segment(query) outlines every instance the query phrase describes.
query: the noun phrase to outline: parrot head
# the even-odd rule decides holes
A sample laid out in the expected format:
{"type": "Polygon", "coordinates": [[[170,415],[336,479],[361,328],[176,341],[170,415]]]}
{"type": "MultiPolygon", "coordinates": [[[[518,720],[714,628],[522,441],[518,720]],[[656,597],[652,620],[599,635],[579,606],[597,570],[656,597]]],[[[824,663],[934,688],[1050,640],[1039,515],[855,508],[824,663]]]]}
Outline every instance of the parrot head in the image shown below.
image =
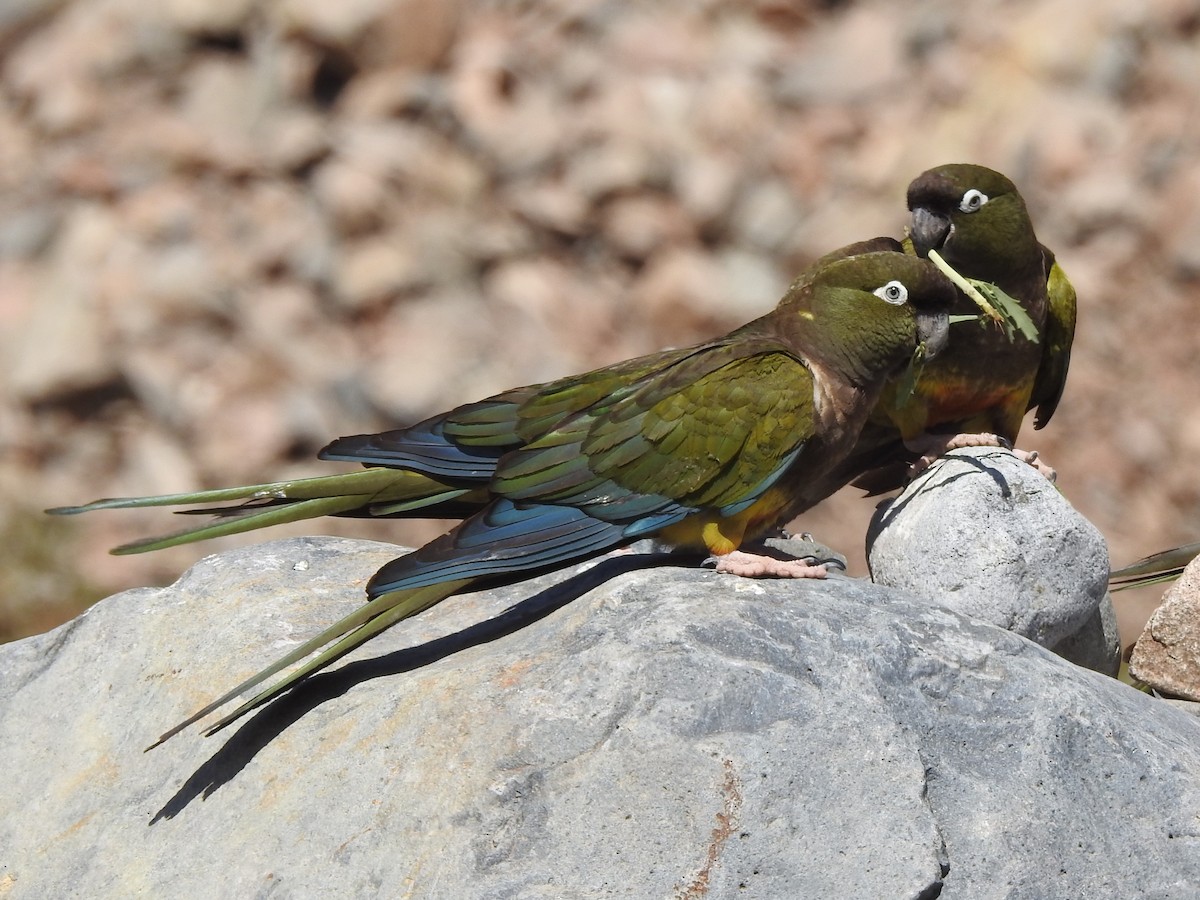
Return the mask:
{"type": "Polygon", "coordinates": [[[1032,225],[1022,197],[1012,182],[1000,173],[982,166],[967,164],[948,164],[928,170],[916,178],[908,187],[907,202],[912,215],[910,232],[915,252],[925,258],[931,250],[937,250],[952,267],[968,277],[991,281],[996,273],[1010,271],[1015,261],[1031,258],[1031,246],[1037,246],[1032,225]]]}
{"type": "Polygon", "coordinates": [[[927,260],[890,250],[852,254],[814,267],[812,280],[791,295],[797,302],[792,319],[814,328],[810,344],[813,355],[831,362],[861,385],[895,373],[911,360],[918,347],[926,360],[936,355],[946,345],[949,331],[949,312],[957,296],[955,287],[927,260]]]}

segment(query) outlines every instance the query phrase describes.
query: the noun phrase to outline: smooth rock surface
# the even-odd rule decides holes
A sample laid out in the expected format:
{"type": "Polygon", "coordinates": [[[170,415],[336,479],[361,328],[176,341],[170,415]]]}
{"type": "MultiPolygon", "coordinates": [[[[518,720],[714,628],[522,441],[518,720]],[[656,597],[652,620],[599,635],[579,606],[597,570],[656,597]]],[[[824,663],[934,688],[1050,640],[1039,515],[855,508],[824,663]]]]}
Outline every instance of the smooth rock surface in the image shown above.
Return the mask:
{"type": "Polygon", "coordinates": [[[903,589],[933,602],[1021,635],[1077,663],[1114,676],[1118,670],[1120,649],[1112,603],[1107,594],[1109,564],[1106,544],[1097,529],[1070,505],[1053,484],[1007,450],[987,447],[959,449],[938,460],[895,500],[877,509],[867,539],[868,561],[874,582],[903,589]]]}
{"type": "Polygon", "coordinates": [[[1149,619],[1143,632],[1134,645],[1130,660],[1130,672],[1137,679],[1163,692],[1193,701],[1200,701],[1200,557],[1188,565],[1177,582],[1166,592],[1163,602],[1149,619]]]}
{"type": "Polygon", "coordinates": [[[662,557],[627,555],[504,589],[453,598],[371,642],[334,669],[211,739],[191,729],[148,754],[141,750],[175,721],[360,602],[363,582],[397,550],[381,544],[306,537],[205,558],[171,587],[115,595],[57,630],[0,649],[0,896],[375,897],[889,897],[1192,897],[1200,879],[1200,721],[1114,681],[1070,664],[1021,637],[889,589],[835,575],[825,582],[750,581],[663,563],[662,557]]]}

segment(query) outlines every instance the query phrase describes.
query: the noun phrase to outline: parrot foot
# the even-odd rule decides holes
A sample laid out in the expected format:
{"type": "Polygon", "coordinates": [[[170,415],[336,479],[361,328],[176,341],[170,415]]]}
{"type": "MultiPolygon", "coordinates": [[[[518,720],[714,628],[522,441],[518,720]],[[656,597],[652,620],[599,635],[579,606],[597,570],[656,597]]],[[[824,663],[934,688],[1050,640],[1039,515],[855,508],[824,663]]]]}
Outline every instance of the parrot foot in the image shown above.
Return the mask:
{"type": "Polygon", "coordinates": [[[1057,471],[1053,468],[1042,461],[1038,451],[1026,451],[1014,448],[1013,453],[1020,459],[1033,467],[1051,483],[1056,483],[1057,479],[1057,471]]]}
{"type": "Polygon", "coordinates": [[[1012,450],[1011,442],[993,433],[982,432],[980,433],[963,433],[952,435],[927,434],[905,441],[907,448],[921,455],[910,467],[908,475],[910,480],[925,471],[941,456],[953,450],[968,447],[1000,447],[1012,450]]]}
{"type": "Polygon", "coordinates": [[[801,559],[781,559],[736,550],[731,552],[705,561],[715,563],[715,570],[719,573],[731,574],[743,577],[810,578],[822,579],[828,575],[825,564],[814,564],[801,559]]]}
{"type": "Polygon", "coordinates": [[[914,452],[921,454],[918,460],[911,465],[909,472],[910,480],[929,468],[937,458],[953,450],[968,447],[1000,447],[1011,451],[1020,459],[1030,465],[1052,483],[1057,481],[1057,471],[1043,462],[1037,451],[1025,451],[1013,447],[1011,442],[995,434],[984,432],[982,433],[962,433],[954,435],[924,435],[906,442],[906,446],[914,452]]]}

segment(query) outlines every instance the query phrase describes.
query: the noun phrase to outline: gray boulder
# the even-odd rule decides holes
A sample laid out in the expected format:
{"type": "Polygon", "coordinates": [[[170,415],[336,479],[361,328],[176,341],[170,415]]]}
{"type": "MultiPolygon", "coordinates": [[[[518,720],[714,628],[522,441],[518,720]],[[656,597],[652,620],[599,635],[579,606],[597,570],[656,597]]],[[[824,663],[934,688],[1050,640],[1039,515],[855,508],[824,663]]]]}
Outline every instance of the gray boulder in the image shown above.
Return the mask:
{"type": "Polygon", "coordinates": [[[1107,592],[1109,565],[1106,543],[1097,529],[1072,507],[1054,485],[1008,450],[984,447],[957,450],[938,460],[895,500],[880,505],[868,534],[868,562],[874,582],[906,590],[940,605],[1020,634],[1076,663],[1115,676],[1120,665],[1120,645],[1112,602],[1107,592]]]}
{"type": "Polygon", "coordinates": [[[204,559],[171,587],[118,594],[53,632],[0,648],[0,894],[6,899],[78,896],[528,898],[1191,897],[1200,883],[1200,721],[1109,679],[1071,664],[1014,634],[895,590],[835,575],[825,582],[750,581],[672,565],[659,556],[624,555],[508,588],[456,597],[380,636],[333,669],[210,739],[191,728],[148,754],[142,749],[174,722],[361,601],[362,584],[396,549],[381,544],[312,538],[276,542],[204,559]]]}

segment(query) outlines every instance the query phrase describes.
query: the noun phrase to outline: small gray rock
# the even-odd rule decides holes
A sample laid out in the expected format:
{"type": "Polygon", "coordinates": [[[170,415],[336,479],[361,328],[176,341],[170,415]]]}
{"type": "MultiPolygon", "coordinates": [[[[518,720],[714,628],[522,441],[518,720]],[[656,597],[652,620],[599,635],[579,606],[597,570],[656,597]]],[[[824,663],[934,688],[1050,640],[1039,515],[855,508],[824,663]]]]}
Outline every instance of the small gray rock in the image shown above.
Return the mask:
{"type": "Polygon", "coordinates": [[[896,499],[877,510],[868,535],[868,564],[875,583],[907,590],[930,601],[993,624],[1069,656],[1072,660],[1115,676],[1119,663],[1119,648],[1107,585],[1109,566],[1106,544],[1097,529],[1073,508],[1053,484],[1007,450],[989,447],[960,449],[940,458],[896,499]]]}
{"type": "Polygon", "coordinates": [[[191,729],[148,754],[141,750],[165,728],[362,601],[362,584],[397,548],[367,543],[305,537],[207,557],[170,588],[135,590],[110,598],[54,632],[0,647],[0,890],[7,900],[53,896],[658,898],[663,897],[1195,897],[1200,879],[1200,721],[1108,678],[1080,669],[1012,634],[890,589],[835,575],[824,581],[753,581],[667,564],[662,556],[627,554],[505,588],[456,597],[382,635],[338,665],[211,739],[191,729]]]}

